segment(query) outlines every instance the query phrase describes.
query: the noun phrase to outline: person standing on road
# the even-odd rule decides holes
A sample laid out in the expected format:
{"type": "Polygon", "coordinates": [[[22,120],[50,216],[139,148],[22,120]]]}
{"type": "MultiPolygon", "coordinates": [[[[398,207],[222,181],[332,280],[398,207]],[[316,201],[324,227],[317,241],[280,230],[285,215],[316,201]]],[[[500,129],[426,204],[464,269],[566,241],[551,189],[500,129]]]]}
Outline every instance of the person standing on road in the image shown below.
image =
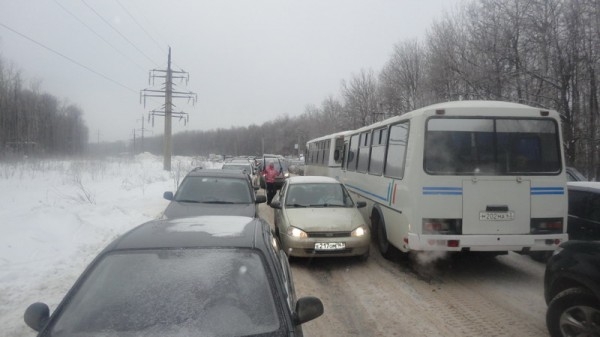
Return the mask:
{"type": "Polygon", "coordinates": [[[267,197],[267,204],[271,205],[270,204],[272,200],[276,193],[275,180],[279,173],[275,168],[274,163],[270,162],[263,172],[266,185],[267,197]]]}

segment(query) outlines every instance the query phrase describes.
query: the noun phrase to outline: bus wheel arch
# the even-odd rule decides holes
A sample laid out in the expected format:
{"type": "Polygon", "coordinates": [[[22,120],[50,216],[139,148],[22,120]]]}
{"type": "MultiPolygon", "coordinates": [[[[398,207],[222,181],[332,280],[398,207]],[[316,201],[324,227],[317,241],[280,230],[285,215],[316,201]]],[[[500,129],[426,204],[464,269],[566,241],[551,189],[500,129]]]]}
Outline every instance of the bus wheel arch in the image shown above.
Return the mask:
{"type": "Polygon", "coordinates": [[[386,225],[381,211],[377,206],[372,209],[371,214],[371,223],[372,231],[375,241],[376,246],[383,257],[389,260],[394,259],[397,255],[398,249],[392,245],[389,241],[387,237],[386,225]]]}

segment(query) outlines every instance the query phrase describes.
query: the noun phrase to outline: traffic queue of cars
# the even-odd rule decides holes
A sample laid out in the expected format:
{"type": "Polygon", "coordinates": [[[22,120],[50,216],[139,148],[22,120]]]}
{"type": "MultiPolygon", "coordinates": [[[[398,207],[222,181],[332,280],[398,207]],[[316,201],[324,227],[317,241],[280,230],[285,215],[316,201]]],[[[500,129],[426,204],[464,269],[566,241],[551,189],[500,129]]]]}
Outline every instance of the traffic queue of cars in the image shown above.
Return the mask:
{"type": "MultiPolygon", "coordinates": [[[[141,225],[122,235],[106,247],[86,269],[51,315],[48,305],[39,302],[28,306],[24,316],[26,324],[43,336],[110,335],[176,336],[183,335],[221,335],[302,336],[302,324],[323,315],[323,303],[316,297],[296,298],[288,257],[351,256],[368,257],[371,238],[370,227],[357,209],[365,206],[365,202],[355,202],[343,184],[333,178],[313,176],[307,177],[283,174],[284,162],[277,156],[264,155],[259,166],[276,160],[282,170],[279,191],[270,205],[274,210],[274,227],[258,217],[258,204],[267,201],[253,182],[261,176],[250,163],[225,163],[223,169],[193,169],[183,180],[175,193],[166,191],[162,197],[170,201],[161,218],[141,225]]],[[[568,182],[569,212],[568,230],[572,241],[564,242],[547,262],[544,280],[544,296],[548,306],[546,321],[550,336],[600,336],[600,240],[600,182],[568,182]]]]}

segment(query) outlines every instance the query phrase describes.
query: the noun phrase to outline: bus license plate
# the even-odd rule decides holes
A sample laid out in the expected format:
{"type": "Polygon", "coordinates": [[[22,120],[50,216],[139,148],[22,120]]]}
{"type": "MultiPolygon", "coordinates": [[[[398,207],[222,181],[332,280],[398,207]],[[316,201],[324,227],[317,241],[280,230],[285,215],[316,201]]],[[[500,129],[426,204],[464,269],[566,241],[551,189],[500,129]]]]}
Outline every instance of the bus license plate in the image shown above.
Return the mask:
{"type": "Polygon", "coordinates": [[[332,243],[315,243],[314,249],[317,250],[336,250],[343,249],[345,248],[345,244],[344,242],[340,242],[336,243],[334,242],[332,243]]]}
{"type": "Polygon", "coordinates": [[[508,212],[480,212],[480,221],[510,221],[514,220],[514,213],[515,212],[512,211],[508,212]]]}

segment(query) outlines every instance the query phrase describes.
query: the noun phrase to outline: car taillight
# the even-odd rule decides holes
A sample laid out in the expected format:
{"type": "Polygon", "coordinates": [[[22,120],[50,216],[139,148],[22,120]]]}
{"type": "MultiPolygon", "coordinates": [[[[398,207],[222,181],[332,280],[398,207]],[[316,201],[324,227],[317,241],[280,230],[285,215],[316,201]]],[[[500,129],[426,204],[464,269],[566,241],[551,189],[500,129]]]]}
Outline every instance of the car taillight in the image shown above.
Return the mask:
{"type": "Polygon", "coordinates": [[[462,232],[462,219],[423,219],[422,224],[422,234],[442,234],[446,235],[461,234],[462,232]]]}
{"type": "Polygon", "coordinates": [[[532,218],[530,224],[530,232],[533,234],[556,234],[563,233],[564,227],[563,218],[532,218]]]}

